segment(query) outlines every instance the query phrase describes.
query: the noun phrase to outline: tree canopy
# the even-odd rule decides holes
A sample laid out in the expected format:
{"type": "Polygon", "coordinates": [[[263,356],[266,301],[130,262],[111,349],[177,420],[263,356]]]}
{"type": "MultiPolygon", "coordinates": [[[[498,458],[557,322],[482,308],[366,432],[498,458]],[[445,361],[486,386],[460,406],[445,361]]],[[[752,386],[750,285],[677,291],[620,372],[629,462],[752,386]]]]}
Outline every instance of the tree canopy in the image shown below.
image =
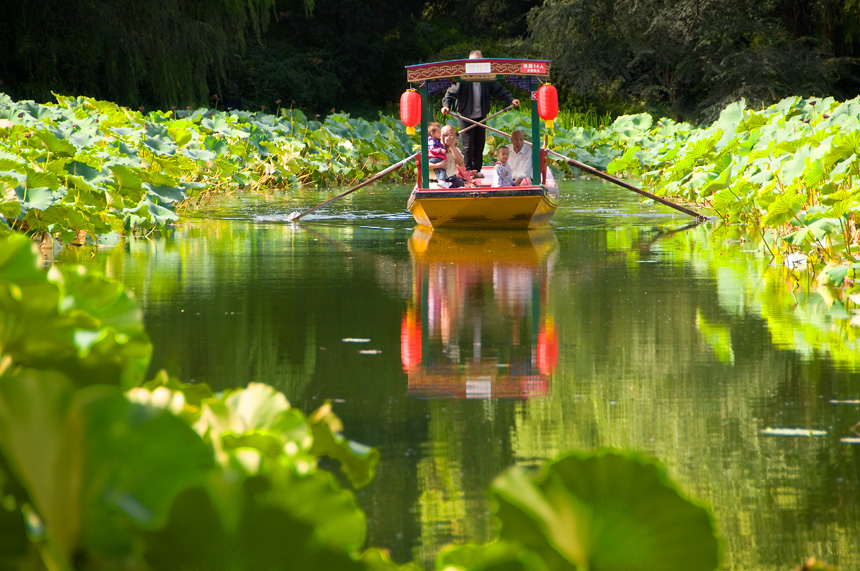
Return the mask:
{"type": "Polygon", "coordinates": [[[472,48],[481,48],[488,57],[520,56],[553,59],[553,79],[569,105],[616,113],[646,111],[692,120],[711,118],[725,103],[744,97],[752,105],[771,103],[789,94],[852,97],[860,91],[860,0],[542,0],[405,0],[394,5],[376,0],[155,0],[148,2],[93,0],[48,0],[7,5],[0,22],[0,89],[17,99],[51,100],[51,92],[109,99],[130,107],[223,106],[225,102],[250,109],[292,106],[323,115],[334,109],[370,116],[394,103],[405,86],[403,65],[465,56],[472,48]]]}

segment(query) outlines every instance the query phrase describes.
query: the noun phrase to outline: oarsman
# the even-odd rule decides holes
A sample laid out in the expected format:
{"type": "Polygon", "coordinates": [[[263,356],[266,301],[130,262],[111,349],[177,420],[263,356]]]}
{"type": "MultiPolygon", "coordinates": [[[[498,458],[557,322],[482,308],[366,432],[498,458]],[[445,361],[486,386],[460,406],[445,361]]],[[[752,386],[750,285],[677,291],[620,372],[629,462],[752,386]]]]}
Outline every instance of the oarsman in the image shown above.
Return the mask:
{"type": "MultiPolygon", "coordinates": [[[[498,81],[476,82],[461,81],[449,87],[443,99],[441,112],[446,115],[451,107],[461,115],[479,122],[486,118],[489,111],[491,98],[499,99],[510,105],[519,106],[519,100],[514,98],[498,81]]],[[[479,178],[483,162],[483,153],[485,144],[486,132],[483,127],[478,127],[463,133],[462,144],[465,165],[465,169],[477,171],[479,178]]],[[[482,51],[475,50],[470,53],[469,59],[482,59],[482,51]]],[[[470,125],[465,120],[460,120],[460,130],[470,125]]]]}

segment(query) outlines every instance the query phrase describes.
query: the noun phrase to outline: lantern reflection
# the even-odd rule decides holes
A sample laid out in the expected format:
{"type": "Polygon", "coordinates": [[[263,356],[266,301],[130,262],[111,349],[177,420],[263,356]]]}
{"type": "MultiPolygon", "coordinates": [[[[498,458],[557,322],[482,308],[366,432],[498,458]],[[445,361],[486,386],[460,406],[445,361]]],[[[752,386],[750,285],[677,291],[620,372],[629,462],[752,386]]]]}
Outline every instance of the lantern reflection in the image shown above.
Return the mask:
{"type": "Polygon", "coordinates": [[[514,231],[437,231],[418,229],[408,242],[413,264],[413,296],[402,319],[401,352],[403,366],[408,376],[409,396],[437,398],[524,398],[547,395],[558,354],[558,337],[553,318],[548,309],[548,282],[557,242],[552,229],[514,231]]]}

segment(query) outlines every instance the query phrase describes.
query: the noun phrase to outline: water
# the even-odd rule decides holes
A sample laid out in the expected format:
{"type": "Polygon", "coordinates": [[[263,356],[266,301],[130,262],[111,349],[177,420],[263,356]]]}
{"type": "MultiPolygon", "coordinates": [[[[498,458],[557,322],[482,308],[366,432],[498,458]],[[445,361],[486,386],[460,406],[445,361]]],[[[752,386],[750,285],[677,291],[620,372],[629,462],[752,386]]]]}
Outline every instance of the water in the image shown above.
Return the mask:
{"type": "Polygon", "coordinates": [[[309,192],[290,197],[239,197],[201,208],[165,237],[130,240],[94,255],[86,249],[64,251],[59,263],[82,262],[121,280],[137,294],[154,347],[152,367],[220,389],[261,381],[274,385],[306,413],[331,399],[349,438],[378,447],[383,455],[374,483],[356,494],[369,520],[369,545],[388,548],[397,561],[416,560],[429,568],[443,544],[489,538],[493,532],[485,490],[495,475],[512,464],[535,464],[569,450],[632,449],[657,458],[690,497],[712,507],[724,547],[723,569],[788,571],[810,555],[849,570],[860,567],[860,462],[852,428],[860,419],[859,348],[853,308],[807,287],[806,277],[770,267],[763,247],[709,225],[687,228],[689,219],[668,209],[640,203],[636,195],[600,182],[564,183],[552,230],[536,232],[418,232],[405,208],[408,188],[381,185],[350,195],[292,225],[285,218],[334,195],[309,192]],[[768,427],[824,430],[824,436],[796,437],[763,434],[768,427]]]}

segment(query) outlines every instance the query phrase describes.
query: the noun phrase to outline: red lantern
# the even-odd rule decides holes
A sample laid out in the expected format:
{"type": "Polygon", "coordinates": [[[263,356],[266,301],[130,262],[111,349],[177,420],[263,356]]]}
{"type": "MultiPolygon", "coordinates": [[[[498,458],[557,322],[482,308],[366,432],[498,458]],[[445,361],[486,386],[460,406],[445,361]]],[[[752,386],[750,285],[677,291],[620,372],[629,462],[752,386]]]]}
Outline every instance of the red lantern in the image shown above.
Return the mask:
{"type": "Polygon", "coordinates": [[[421,98],[416,90],[410,89],[402,94],[400,100],[400,116],[401,120],[407,128],[407,133],[411,135],[415,133],[414,127],[420,123],[421,119],[421,98]]]}
{"type": "Polygon", "coordinates": [[[553,121],[558,115],[558,102],[557,91],[555,87],[547,83],[545,83],[538,88],[537,93],[537,102],[539,117],[545,121],[547,130],[553,128],[553,121]]]}

